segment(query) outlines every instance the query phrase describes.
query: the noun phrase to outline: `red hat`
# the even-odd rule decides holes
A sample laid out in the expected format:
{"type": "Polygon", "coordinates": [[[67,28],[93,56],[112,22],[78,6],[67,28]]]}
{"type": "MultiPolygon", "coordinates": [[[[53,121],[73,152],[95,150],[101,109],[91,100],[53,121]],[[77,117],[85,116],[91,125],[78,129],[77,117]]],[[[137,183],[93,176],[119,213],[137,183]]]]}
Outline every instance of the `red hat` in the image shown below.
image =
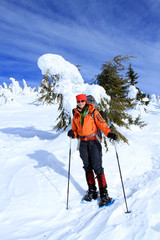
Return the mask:
{"type": "Polygon", "coordinates": [[[83,100],[86,102],[87,102],[87,99],[86,94],[80,94],[76,96],[76,100],[78,101],[83,100]]]}

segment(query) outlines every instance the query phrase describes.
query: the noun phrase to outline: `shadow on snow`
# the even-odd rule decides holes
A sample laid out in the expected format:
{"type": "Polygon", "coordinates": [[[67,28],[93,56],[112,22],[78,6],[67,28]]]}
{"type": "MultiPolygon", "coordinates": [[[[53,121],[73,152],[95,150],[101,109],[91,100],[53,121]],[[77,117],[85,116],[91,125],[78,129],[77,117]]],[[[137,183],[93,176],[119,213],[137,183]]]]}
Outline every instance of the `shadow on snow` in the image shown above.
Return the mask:
{"type": "Polygon", "coordinates": [[[7,134],[17,135],[24,138],[32,138],[36,136],[40,139],[43,140],[49,140],[57,138],[61,133],[62,132],[59,132],[55,134],[51,133],[46,131],[38,130],[31,126],[32,127],[20,128],[21,127],[14,128],[10,127],[8,128],[0,129],[1,132],[7,134]]]}
{"type": "MultiPolygon", "coordinates": [[[[64,177],[68,179],[68,172],[65,168],[64,170],[65,164],[58,160],[54,154],[44,150],[38,150],[34,152],[36,153],[30,154],[28,154],[29,157],[37,161],[37,165],[35,166],[34,167],[38,169],[45,167],[49,167],[47,168],[52,169],[55,170],[53,171],[64,177]]],[[[85,192],[84,190],[76,181],[72,176],[71,174],[70,176],[70,180],[73,185],[76,189],[81,195],[85,192]]],[[[51,185],[55,187],[54,185],[48,177],[48,176],[45,175],[44,172],[41,171],[41,172],[46,178],[50,183],[51,185]]],[[[66,188],[67,186],[67,180],[66,182],[66,188]]]]}

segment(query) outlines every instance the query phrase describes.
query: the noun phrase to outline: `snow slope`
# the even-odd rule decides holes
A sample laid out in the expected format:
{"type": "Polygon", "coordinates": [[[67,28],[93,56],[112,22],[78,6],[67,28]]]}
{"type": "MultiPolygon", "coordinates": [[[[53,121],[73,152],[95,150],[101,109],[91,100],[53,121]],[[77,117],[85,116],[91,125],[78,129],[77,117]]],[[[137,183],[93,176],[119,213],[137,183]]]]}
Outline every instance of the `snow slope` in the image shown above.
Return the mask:
{"type": "Polygon", "coordinates": [[[72,140],[72,150],[71,173],[69,204],[69,209],[66,211],[67,179],[69,144],[70,141],[67,136],[67,132],[59,133],[52,131],[57,113],[57,106],[44,106],[33,103],[35,94],[18,96],[16,100],[17,104],[0,106],[0,183],[0,239],[5,240],[87,240],[100,240],[104,239],[111,240],[148,240],[152,239],[156,240],[160,240],[160,213],[159,209],[160,201],[160,176],[159,172],[160,164],[160,105],[156,104],[148,107],[148,113],[143,115],[143,119],[149,124],[141,130],[137,127],[132,127],[131,131],[124,129],[120,130],[129,138],[129,145],[123,144],[118,144],[117,149],[119,156],[127,198],[130,214],[125,214],[126,211],[117,164],[114,146],[109,143],[109,152],[105,153],[105,149],[103,146],[103,163],[108,184],[108,188],[110,196],[116,199],[115,203],[109,207],[101,209],[98,208],[98,200],[88,204],[82,204],[81,199],[87,189],[81,160],[76,149],[77,140],[72,140]]]}

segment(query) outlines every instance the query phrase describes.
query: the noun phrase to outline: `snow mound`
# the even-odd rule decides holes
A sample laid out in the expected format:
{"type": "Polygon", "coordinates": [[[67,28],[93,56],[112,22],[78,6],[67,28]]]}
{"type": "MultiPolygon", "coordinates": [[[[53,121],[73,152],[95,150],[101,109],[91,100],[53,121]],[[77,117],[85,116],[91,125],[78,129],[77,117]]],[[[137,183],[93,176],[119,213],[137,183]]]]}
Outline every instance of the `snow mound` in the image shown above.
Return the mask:
{"type": "Polygon", "coordinates": [[[98,103],[100,103],[101,99],[104,98],[109,98],[106,94],[104,89],[102,87],[95,85],[90,85],[86,83],[84,83],[84,81],[81,75],[76,66],[67,61],[61,56],[54,54],[43,54],[38,60],[38,66],[41,70],[42,74],[45,75],[47,74],[49,77],[54,76],[59,76],[59,80],[56,82],[55,87],[55,93],[64,95],[63,96],[63,106],[65,110],[67,110],[68,113],[72,114],[72,110],[76,105],[76,95],[80,94],[93,95],[98,103]]]}
{"type": "Polygon", "coordinates": [[[128,98],[132,99],[136,99],[138,93],[138,89],[133,85],[132,84],[129,88],[128,98]]]}

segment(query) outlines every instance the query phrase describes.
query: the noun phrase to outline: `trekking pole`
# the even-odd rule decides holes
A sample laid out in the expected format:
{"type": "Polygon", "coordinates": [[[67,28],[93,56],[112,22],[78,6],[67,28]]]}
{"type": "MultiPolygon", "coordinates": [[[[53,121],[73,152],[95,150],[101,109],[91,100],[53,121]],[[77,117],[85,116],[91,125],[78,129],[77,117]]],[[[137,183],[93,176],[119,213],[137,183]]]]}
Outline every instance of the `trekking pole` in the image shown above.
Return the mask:
{"type": "Polygon", "coordinates": [[[70,137],[69,153],[69,160],[68,173],[68,180],[67,193],[67,203],[66,208],[68,211],[69,194],[69,188],[70,176],[70,172],[71,158],[71,140],[72,140],[70,137]]]}
{"type": "Polygon", "coordinates": [[[115,141],[113,141],[114,143],[115,149],[117,160],[119,170],[121,181],[123,192],[125,202],[126,208],[127,211],[124,213],[130,213],[132,212],[128,210],[127,201],[127,200],[124,187],[122,176],[120,165],[119,159],[116,147],[115,141]]]}

